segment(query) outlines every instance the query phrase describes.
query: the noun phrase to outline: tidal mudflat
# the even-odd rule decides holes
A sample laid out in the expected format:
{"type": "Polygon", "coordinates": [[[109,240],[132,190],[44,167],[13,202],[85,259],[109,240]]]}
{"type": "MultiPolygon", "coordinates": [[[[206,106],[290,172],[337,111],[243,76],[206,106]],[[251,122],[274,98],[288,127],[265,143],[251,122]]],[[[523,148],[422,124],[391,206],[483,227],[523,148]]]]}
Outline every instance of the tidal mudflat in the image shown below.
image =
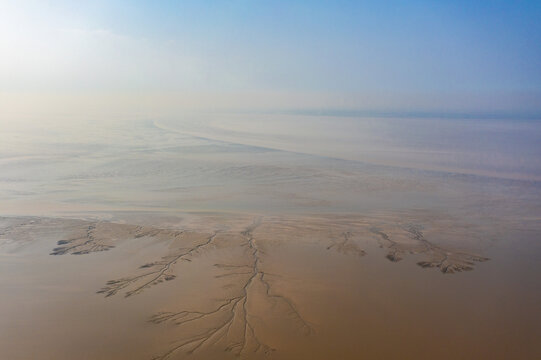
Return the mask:
{"type": "MultiPolygon", "coordinates": [[[[538,279],[541,272],[541,188],[535,163],[514,166],[509,160],[492,158],[485,169],[478,166],[491,148],[491,133],[486,133],[484,146],[465,149],[477,155],[445,153],[445,161],[436,164],[438,150],[413,138],[397,140],[386,131],[371,128],[392,153],[409,146],[404,167],[388,163],[389,153],[373,146],[375,157],[357,159],[355,141],[335,147],[342,153],[313,152],[313,143],[299,149],[298,137],[277,134],[255,144],[262,134],[214,126],[197,122],[176,127],[165,121],[141,120],[96,127],[93,122],[77,122],[39,129],[15,127],[1,134],[0,215],[0,349],[6,359],[264,359],[352,359],[415,358],[419,359],[538,358],[541,354],[541,290],[538,279]],[[423,147],[423,155],[414,161],[415,147],[423,147]]],[[[532,140],[532,123],[515,128],[515,134],[532,140]]],[[[525,141],[515,152],[535,157],[533,143],[525,141]]],[[[410,127],[424,129],[413,120],[410,127]]]]}

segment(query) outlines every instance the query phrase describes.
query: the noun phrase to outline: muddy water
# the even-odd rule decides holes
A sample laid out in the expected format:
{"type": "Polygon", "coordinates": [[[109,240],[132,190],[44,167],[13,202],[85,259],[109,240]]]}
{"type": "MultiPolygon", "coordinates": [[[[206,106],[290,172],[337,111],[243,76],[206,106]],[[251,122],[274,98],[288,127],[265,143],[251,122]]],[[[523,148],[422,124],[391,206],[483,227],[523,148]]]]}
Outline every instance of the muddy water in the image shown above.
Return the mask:
{"type": "MultiPolygon", "coordinates": [[[[313,359],[458,358],[531,359],[541,356],[540,285],[541,186],[529,178],[536,172],[534,162],[519,177],[509,163],[491,164],[493,172],[473,173],[472,163],[463,162],[463,173],[453,164],[444,171],[426,158],[399,168],[373,158],[367,163],[325,149],[297,151],[280,132],[255,147],[251,127],[239,136],[222,123],[204,136],[189,127],[169,129],[150,121],[108,124],[81,121],[54,126],[7,126],[0,142],[0,350],[5,359],[222,359],[233,358],[313,359]]],[[[531,144],[516,151],[531,155],[531,144]]],[[[487,156],[470,145],[466,150],[487,156]]],[[[400,146],[412,145],[403,138],[400,146]]],[[[485,144],[493,144],[489,134],[485,144]]]]}

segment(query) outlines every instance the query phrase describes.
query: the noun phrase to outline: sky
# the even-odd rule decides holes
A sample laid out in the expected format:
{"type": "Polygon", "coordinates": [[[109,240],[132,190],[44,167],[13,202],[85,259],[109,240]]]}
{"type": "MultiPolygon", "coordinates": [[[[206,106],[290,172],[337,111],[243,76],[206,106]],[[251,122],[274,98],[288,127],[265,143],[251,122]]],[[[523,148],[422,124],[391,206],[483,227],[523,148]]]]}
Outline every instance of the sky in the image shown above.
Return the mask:
{"type": "Polygon", "coordinates": [[[122,97],[144,96],[148,99],[175,99],[171,94],[184,94],[187,103],[200,101],[201,106],[213,102],[224,106],[233,103],[239,108],[257,104],[263,107],[340,107],[384,110],[389,109],[507,111],[541,113],[541,1],[419,1],[257,1],[239,0],[207,1],[127,1],[0,0],[0,90],[4,105],[23,93],[42,98],[61,95],[102,98],[111,94],[122,97]]]}

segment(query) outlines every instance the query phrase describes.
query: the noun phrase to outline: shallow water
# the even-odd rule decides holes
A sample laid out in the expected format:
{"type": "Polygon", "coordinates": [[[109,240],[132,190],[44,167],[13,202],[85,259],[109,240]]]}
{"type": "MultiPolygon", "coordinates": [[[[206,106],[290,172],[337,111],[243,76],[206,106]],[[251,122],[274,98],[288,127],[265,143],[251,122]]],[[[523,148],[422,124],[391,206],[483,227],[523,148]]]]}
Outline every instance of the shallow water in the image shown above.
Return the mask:
{"type": "Polygon", "coordinates": [[[535,122],[435,119],[361,119],[277,114],[188,114],[178,119],[124,120],[74,119],[70,121],[3,122],[0,137],[0,313],[0,347],[7,358],[85,359],[222,358],[330,359],[387,358],[537,358],[541,353],[537,340],[541,335],[541,288],[536,280],[541,271],[541,239],[540,126],[535,122]]]}

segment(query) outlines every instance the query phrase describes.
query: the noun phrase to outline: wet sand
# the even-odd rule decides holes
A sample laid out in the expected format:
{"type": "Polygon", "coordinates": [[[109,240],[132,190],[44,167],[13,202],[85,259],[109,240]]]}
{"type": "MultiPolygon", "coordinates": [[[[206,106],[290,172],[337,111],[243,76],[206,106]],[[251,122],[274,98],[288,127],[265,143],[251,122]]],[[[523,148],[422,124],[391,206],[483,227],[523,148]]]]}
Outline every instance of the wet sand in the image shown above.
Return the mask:
{"type": "MultiPolygon", "coordinates": [[[[401,138],[397,146],[412,146],[403,167],[393,166],[372,156],[368,164],[354,157],[355,141],[337,145],[344,133],[337,132],[334,147],[329,133],[325,145],[354,155],[350,160],[328,152],[296,151],[297,142],[280,133],[260,142],[261,134],[234,133],[223,129],[188,131],[158,127],[154,121],[135,121],[96,125],[92,120],[53,126],[5,129],[0,136],[0,350],[5,359],[360,359],[410,358],[415,359],[532,359],[541,357],[541,289],[538,279],[541,272],[541,189],[536,162],[515,167],[507,157],[500,168],[497,157],[484,168],[479,166],[491,145],[491,132],[486,132],[486,146],[457,172],[462,154],[446,153],[453,161],[447,165],[438,161],[438,150],[415,144],[417,137],[401,138]],[[416,146],[426,147],[430,158],[412,157],[416,146]]],[[[515,129],[514,136],[536,137],[531,124],[515,129]]],[[[393,137],[381,140],[382,150],[391,149],[390,159],[400,148],[389,144],[393,137]]],[[[515,151],[533,157],[532,142],[515,151]]],[[[385,131],[361,135],[377,142],[385,131]]],[[[415,121],[410,135],[422,130],[415,121]]]]}
{"type": "Polygon", "coordinates": [[[0,309],[3,320],[1,347],[6,358],[164,359],[267,358],[283,359],[376,358],[534,358],[541,353],[536,340],[541,332],[539,303],[541,292],[533,277],[518,285],[510,274],[525,263],[539,271],[535,258],[515,259],[508,251],[504,258],[491,244],[491,239],[498,231],[477,225],[435,220],[435,214],[396,214],[351,215],[271,216],[187,214],[178,218],[176,226],[156,227],[116,222],[33,217],[1,219],[0,237],[2,256],[1,287],[3,291],[0,309]],[[486,239],[468,247],[456,247],[452,239],[473,233],[486,233],[486,239]]]}

